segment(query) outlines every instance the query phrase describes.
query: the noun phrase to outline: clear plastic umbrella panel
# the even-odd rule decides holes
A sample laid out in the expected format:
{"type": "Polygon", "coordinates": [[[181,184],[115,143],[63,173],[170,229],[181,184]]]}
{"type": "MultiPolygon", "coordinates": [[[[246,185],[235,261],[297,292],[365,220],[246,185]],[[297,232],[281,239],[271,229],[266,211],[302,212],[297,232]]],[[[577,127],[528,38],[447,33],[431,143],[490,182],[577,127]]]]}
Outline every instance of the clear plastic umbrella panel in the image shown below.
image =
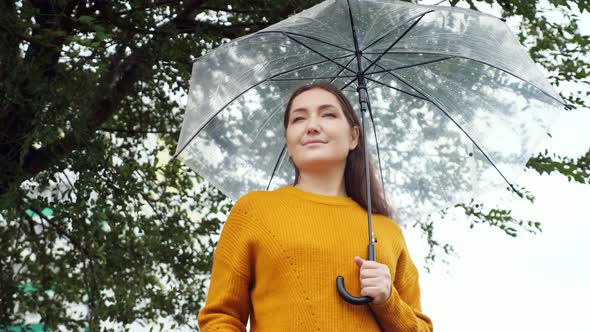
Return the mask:
{"type": "Polygon", "coordinates": [[[565,104],[543,76],[505,23],[496,17],[469,10],[446,7],[416,5],[398,1],[374,0],[333,0],[324,2],[265,29],[230,42],[204,55],[194,63],[187,108],[176,154],[188,165],[233,200],[252,190],[271,190],[292,183],[295,172],[288,160],[282,118],[287,98],[296,87],[306,83],[326,81],[338,86],[355,105],[362,119],[369,150],[373,156],[389,202],[396,211],[397,222],[410,222],[436,211],[473,198],[487,191],[512,187],[535,148],[565,104]]]}

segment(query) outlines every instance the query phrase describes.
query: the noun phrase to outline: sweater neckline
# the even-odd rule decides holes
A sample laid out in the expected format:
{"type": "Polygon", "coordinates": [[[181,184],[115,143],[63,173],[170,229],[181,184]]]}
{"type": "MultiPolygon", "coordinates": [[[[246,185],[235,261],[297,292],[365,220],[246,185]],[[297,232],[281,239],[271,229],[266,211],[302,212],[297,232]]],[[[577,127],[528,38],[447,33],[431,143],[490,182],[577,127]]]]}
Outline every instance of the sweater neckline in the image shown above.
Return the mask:
{"type": "Polygon", "coordinates": [[[352,206],[358,204],[353,199],[349,197],[337,196],[323,195],[305,191],[296,187],[292,185],[288,185],[278,189],[279,191],[283,191],[288,194],[296,196],[301,199],[325,204],[334,205],[347,205],[352,206]]]}

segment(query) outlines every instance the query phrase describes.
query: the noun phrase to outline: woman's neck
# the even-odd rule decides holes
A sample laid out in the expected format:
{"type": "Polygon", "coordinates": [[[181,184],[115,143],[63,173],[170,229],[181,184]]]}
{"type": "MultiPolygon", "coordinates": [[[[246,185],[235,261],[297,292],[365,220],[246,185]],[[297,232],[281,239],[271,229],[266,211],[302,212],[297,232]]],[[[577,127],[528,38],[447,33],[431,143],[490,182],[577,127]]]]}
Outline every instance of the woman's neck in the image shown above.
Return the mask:
{"type": "Polygon", "coordinates": [[[333,169],[327,172],[315,172],[311,173],[309,172],[299,174],[299,182],[294,186],[304,191],[327,196],[338,196],[347,197],[344,179],[344,170],[336,171],[333,169]]]}

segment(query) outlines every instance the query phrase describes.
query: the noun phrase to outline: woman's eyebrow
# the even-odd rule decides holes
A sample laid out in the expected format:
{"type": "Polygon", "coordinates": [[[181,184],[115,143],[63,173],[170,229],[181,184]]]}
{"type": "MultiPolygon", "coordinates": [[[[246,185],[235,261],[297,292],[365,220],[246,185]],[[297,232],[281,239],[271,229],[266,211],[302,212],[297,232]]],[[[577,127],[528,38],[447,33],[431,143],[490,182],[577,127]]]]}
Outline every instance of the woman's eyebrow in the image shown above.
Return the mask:
{"type": "Polygon", "coordinates": [[[336,106],[332,104],[324,104],[320,106],[319,109],[322,110],[330,108],[336,108],[336,106]]]}
{"type": "Polygon", "coordinates": [[[291,113],[292,114],[296,112],[307,112],[307,109],[305,108],[299,108],[292,110],[291,113]]]}
{"type": "MultiPolygon", "coordinates": [[[[328,109],[335,109],[336,107],[335,105],[331,104],[323,104],[319,106],[319,110],[322,111],[328,109]]],[[[300,107],[291,111],[291,114],[293,114],[296,112],[303,112],[307,113],[308,111],[308,109],[304,107],[300,107]]]]}

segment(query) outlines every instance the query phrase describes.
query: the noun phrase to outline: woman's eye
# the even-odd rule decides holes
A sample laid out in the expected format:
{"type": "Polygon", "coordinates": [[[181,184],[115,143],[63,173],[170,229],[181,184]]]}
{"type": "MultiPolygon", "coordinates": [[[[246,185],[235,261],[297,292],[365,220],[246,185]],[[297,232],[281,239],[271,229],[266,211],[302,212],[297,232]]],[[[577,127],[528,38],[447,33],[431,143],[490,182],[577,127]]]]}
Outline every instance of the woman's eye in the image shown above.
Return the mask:
{"type": "MultiPolygon", "coordinates": [[[[337,116],[336,114],[332,113],[326,113],[321,116],[326,117],[331,117],[336,118],[337,116]]],[[[305,120],[305,118],[303,117],[295,117],[294,119],[293,117],[292,123],[298,122],[300,120],[305,120]]]]}

